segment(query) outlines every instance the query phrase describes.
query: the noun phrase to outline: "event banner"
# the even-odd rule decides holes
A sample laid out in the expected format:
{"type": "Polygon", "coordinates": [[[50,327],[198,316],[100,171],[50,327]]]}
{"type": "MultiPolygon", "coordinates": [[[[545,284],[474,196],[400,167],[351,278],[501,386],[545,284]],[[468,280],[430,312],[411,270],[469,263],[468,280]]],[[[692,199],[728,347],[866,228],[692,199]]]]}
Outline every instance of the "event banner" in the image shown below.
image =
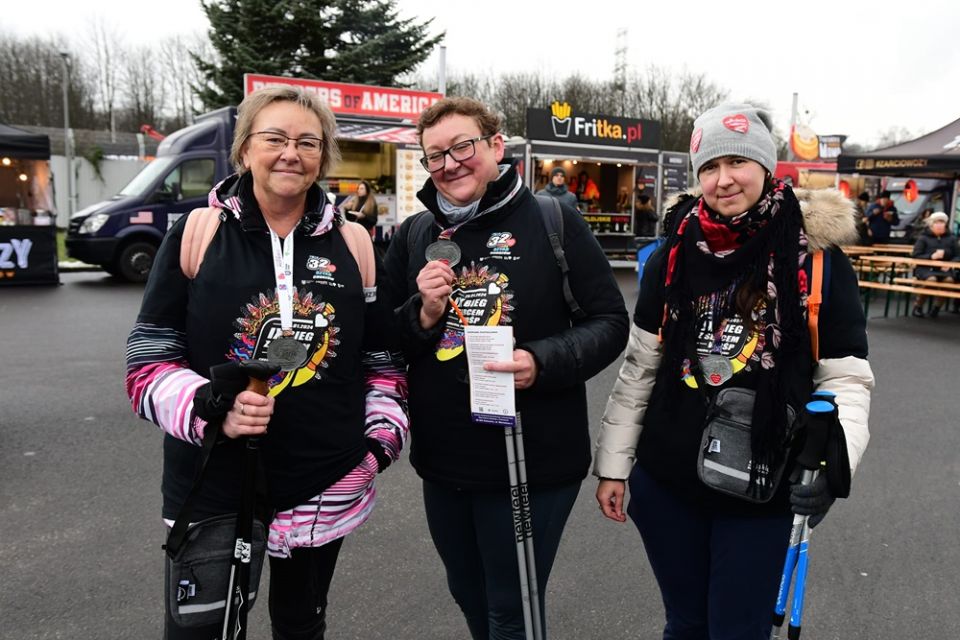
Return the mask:
{"type": "Polygon", "coordinates": [[[56,228],[52,226],[0,226],[0,285],[27,284],[59,284],[56,238],[56,228]]]}
{"type": "Polygon", "coordinates": [[[315,94],[327,103],[335,114],[400,119],[416,122],[423,110],[440,100],[444,96],[438,93],[383,87],[254,74],[244,74],[244,90],[246,95],[256,90],[269,86],[295,86],[315,94]]]}
{"type": "Polygon", "coordinates": [[[604,115],[576,113],[569,104],[554,102],[549,109],[528,108],[526,112],[527,138],[531,140],[652,149],[659,149],[661,134],[660,123],[655,121],[604,115]]]}

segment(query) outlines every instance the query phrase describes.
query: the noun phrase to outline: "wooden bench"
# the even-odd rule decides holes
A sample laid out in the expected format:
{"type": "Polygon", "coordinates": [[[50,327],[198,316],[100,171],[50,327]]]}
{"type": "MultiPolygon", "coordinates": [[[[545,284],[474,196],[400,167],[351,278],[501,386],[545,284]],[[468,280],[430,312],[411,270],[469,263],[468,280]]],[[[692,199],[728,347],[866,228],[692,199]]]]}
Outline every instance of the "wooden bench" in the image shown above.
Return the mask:
{"type": "Polygon", "coordinates": [[[894,279],[894,284],[899,284],[920,287],[943,289],[954,291],[960,291],[960,283],[952,282],[942,282],[934,280],[923,280],[915,278],[903,278],[899,277],[894,279]]]}
{"type": "MultiPolygon", "coordinates": [[[[896,293],[906,294],[905,313],[909,308],[909,296],[914,295],[919,295],[949,299],[960,300],[960,285],[955,291],[951,288],[936,288],[932,286],[925,286],[902,284],[896,284],[897,280],[917,280],[908,278],[895,278],[894,283],[860,280],[859,287],[866,290],[864,302],[864,313],[868,315],[870,300],[869,290],[887,291],[887,298],[884,311],[884,317],[888,317],[891,298],[896,293]]],[[[900,305],[898,299],[895,311],[899,314],[900,305]]],[[[917,281],[927,285],[926,281],[917,281]]]]}

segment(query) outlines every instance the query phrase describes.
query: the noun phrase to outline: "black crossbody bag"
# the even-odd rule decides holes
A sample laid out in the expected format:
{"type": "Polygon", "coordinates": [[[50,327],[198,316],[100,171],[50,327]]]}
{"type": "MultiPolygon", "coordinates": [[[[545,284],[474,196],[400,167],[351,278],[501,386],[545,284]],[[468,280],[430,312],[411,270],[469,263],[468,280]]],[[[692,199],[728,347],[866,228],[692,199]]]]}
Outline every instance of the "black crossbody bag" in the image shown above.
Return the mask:
{"type": "Polygon", "coordinates": [[[177,626],[190,628],[224,623],[230,584],[239,584],[240,593],[249,594],[244,609],[249,610],[255,602],[266,549],[266,526],[254,516],[257,463],[256,442],[251,443],[254,450],[245,452],[241,513],[215,516],[190,524],[194,503],[202,485],[205,469],[221,431],[221,421],[208,423],[203,442],[201,459],[193,485],[163,546],[168,557],[165,585],[166,607],[177,626]],[[238,547],[238,527],[252,520],[251,545],[238,547]],[[233,576],[235,553],[239,553],[245,570],[233,576]]]}

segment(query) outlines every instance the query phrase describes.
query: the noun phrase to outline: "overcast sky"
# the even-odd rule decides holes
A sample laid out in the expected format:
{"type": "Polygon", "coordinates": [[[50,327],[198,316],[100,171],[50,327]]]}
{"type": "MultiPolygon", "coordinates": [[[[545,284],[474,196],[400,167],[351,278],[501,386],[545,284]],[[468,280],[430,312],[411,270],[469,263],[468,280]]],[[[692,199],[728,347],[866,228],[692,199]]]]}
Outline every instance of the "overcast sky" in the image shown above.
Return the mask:
{"type": "MultiPolygon", "coordinates": [[[[870,143],[892,127],[903,127],[915,134],[931,132],[960,117],[960,3],[917,0],[882,9],[887,3],[834,0],[797,0],[793,2],[693,0],[624,0],[527,2],[514,0],[459,1],[397,0],[401,16],[422,19],[434,16],[433,31],[446,31],[448,73],[534,71],[559,78],[576,71],[592,78],[612,78],[618,27],[628,28],[627,55],[630,72],[652,65],[700,73],[730,92],[731,99],[760,99],[772,107],[775,124],[783,131],[788,131],[792,94],[798,92],[801,114],[818,134],[848,134],[851,142],[870,143]]],[[[206,20],[198,0],[99,0],[91,3],[72,0],[24,0],[3,3],[0,27],[17,33],[46,34],[62,33],[81,43],[88,22],[97,15],[122,31],[128,42],[137,43],[153,37],[206,30],[206,20]]],[[[439,59],[435,54],[421,68],[423,76],[436,75],[439,59]]]]}

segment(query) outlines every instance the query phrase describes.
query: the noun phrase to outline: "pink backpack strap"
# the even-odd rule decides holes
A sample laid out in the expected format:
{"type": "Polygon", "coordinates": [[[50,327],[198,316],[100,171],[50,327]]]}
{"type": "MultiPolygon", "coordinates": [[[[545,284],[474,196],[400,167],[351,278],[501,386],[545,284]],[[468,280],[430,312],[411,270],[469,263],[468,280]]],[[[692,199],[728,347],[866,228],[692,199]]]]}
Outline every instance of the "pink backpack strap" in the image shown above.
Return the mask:
{"type": "Polygon", "coordinates": [[[369,232],[360,224],[353,222],[345,222],[339,229],[360,270],[366,299],[368,290],[372,292],[375,291],[376,281],[376,267],[372,242],[369,232]]]}
{"type": "Polygon", "coordinates": [[[194,279],[199,271],[204,255],[219,227],[221,210],[213,207],[195,209],[188,214],[181,241],[180,262],[181,270],[187,278],[194,279]]]}

